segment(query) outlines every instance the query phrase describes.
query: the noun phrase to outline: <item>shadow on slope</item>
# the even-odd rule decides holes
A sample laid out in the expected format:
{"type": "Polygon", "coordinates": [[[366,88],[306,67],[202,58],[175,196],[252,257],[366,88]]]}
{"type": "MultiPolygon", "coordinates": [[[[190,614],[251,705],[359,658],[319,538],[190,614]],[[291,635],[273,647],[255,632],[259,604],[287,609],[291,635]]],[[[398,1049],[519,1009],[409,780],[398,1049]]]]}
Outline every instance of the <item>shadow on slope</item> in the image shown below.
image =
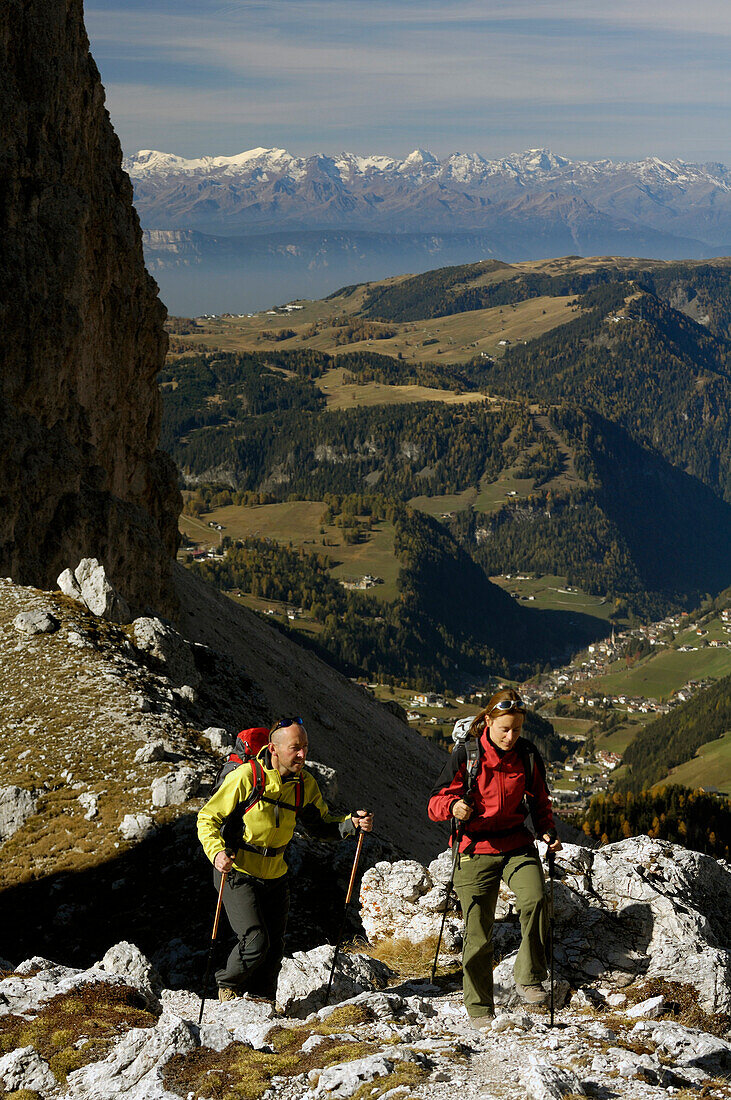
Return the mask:
{"type": "MultiPolygon", "coordinates": [[[[197,840],[194,814],[186,813],[142,841],[127,848],[117,858],[77,873],[53,874],[0,892],[0,922],[5,930],[2,951],[13,965],[36,954],[66,965],[86,967],[100,960],[110,946],[124,939],[137,945],[157,965],[167,986],[200,989],[216,903],[211,867],[197,840]]],[[[343,914],[344,898],[356,846],[352,837],[337,844],[312,843],[296,838],[288,854],[292,895],[285,953],[309,949],[326,941],[336,942],[343,914]]],[[[367,839],[363,847],[358,877],[379,859],[396,858],[396,853],[382,839],[367,839]]],[[[217,954],[224,958],[235,940],[224,917],[220,928],[217,954]]],[[[348,936],[362,934],[357,906],[353,904],[348,936]]]]}

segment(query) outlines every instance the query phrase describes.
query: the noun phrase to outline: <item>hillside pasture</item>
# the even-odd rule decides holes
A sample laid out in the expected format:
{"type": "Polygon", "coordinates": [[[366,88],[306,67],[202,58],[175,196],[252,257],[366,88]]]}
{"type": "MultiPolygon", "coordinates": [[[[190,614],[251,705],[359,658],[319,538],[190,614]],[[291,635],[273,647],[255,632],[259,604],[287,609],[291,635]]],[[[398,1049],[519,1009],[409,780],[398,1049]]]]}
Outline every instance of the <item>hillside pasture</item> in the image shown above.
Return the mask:
{"type": "Polygon", "coordinates": [[[411,498],[409,502],[410,506],[436,518],[440,518],[449,514],[465,511],[474,505],[477,494],[476,488],[469,488],[460,493],[431,496],[419,496],[411,498]]]}
{"type": "Polygon", "coordinates": [[[368,574],[382,578],[384,583],[363,591],[383,602],[394,600],[397,594],[396,581],[400,567],[394,553],[394,528],[389,522],[381,521],[375,524],[366,542],[348,545],[344,542],[342,529],[334,525],[323,526],[321,521],[326,505],[317,501],[290,501],[275,504],[248,506],[231,505],[211,511],[199,519],[184,514],[180,516],[180,528],[192,541],[203,547],[217,547],[220,535],[239,540],[248,537],[269,538],[278,543],[302,548],[313,553],[324,553],[333,560],[331,575],[337,580],[350,580],[368,574]],[[208,522],[220,523],[225,529],[219,532],[209,527],[208,522]]]}
{"type": "Polygon", "coordinates": [[[494,512],[510,499],[517,500],[525,499],[534,491],[535,479],[531,477],[518,477],[515,467],[511,467],[503,471],[496,480],[490,481],[485,478],[481,481],[479,491],[474,502],[475,511],[486,514],[494,512]]]}
{"type": "Polygon", "coordinates": [[[607,635],[611,628],[608,621],[613,608],[612,603],[604,597],[592,595],[572,586],[569,592],[566,578],[552,575],[531,576],[521,579],[512,574],[510,578],[500,575],[490,577],[491,581],[531,607],[546,610],[571,611],[607,620],[607,635]]]}
{"type": "Polygon", "coordinates": [[[718,739],[703,745],[699,748],[694,758],[671,770],[667,779],[657,786],[676,784],[693,789],[701,787],[707,790],[720,790],[727,795],[731,794],[731,731],[728,731],[718,739]]]}
{"type": "MultiPolygon", "coordinates": [[[[343,326],[337,322],[356,317],[363,303],[363,289],[358,289],[351,296],[313,302],[297,302],[304,308],[288,313],[263,312],[247,317],[233,317],[199,320],[196,331],[188,335],[176,335],[177,346],[192,350],[254,351],[310,349],[336,355],[354,351],[375,352],[410,361],[456,364],[484,353],[494,358],[501,357],[507,345],[531,340],[576,318],[575,296],[531,298],[513,305],[499,306],[415,322],[389,323],[383,331],[397,330],[386,339],[370,338],[343,343],[343,326]],[[290,331],[294,334],[282,340],[278,335],[290,331]]],[[[369,322],[378,331],[378,322],[369,322]]]]}
{"type": "Polygon", "coordinates": [[[367,406],[399,404],[410,404],[429,401],[438,401],[447,404],[462,404],[483,403],[486,399],[484,394],[472,392],[457,393],[453,391],[433,388],[417,385],[390,385],[374,381],[363,384],[356,384],[343,381],[346,371],[341,367],[326,372],[317,381],[317,387],[325,395],[328,409],[344,409],[367,406]]]}
{"type": "Polygon", "coordinates": [[[585,687],[588,692],[606,692],[666,700],[690,680],[719,679],[731,673],[731,649],[705,647],[682,653],[677,648],[666,648],[638,662],[631,668],[614,671],[586,682],[585,687]]]}

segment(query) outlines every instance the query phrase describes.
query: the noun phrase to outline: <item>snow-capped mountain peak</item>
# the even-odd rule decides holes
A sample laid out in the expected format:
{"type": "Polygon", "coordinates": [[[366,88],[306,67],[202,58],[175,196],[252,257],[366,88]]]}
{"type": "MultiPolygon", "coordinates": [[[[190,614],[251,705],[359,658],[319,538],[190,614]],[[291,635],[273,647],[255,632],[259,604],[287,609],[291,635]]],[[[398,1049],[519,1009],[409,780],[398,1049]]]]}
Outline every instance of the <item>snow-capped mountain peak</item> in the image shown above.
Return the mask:
{"type": "MultiPolygon", "coordinates": [[[[134,183],[136,204],[146,228],[192,228],[225,233],[284,227],[403,232],[484,230],[497,224],[501,233],[518,219],[549,225],[576,224],[578,218],[606,228],[597,240],[605,252],[633,235],[635,254],[648,254],[659,234],[669,234],[676,243],[661,245],[672,255],[694,255],[705,241],[717,252],[731,242],[731,172],[721,164],[695,164],[655,155],[633,162],[572,160],[542,147],[491,159],[474,152],[454,152],[442,158],[418,147],[401,160],[388,155],[347,152],[296,156],[282,148],[260,146],[227,156],[206,155],[189,159],[158,150],[141,150],[123,163],[134,183]]],[[[574,235],[568,243],[571,251],[580,250],[574,235]]]]}

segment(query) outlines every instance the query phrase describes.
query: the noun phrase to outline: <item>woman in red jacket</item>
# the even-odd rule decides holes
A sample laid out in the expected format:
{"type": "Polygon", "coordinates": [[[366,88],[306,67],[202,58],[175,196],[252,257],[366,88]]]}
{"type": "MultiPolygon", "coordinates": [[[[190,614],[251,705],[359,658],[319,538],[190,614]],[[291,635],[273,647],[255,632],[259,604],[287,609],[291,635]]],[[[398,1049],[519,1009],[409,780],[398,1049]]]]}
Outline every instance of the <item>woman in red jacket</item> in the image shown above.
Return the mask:
{"type": "Polygon", "coordinates": [[[506,688],[493,695],[485,709],[473,719],[469,733],[477,742],[477,754],[468,755],[464,742],[455,748],[429,799],[428,812],[432,820],[453,820],[452,844],[460,843],[454,882],[464,919],[463,968],[463,1000],[474,1027],[486,1029],[494,1016],[492,931],[501,877],[515,895],[523,939],[513,968],[518,993],[527,1004],[546,1004],[547,996],[541,985],[547,976],[543,937],[545,903],[543,874],[533,833],[526,825],[531,820],[536,833],[555,852],[560,850],[545,781],[545,767],[535,747],[521,737],[526,708],[516,690],[506,688]]]}

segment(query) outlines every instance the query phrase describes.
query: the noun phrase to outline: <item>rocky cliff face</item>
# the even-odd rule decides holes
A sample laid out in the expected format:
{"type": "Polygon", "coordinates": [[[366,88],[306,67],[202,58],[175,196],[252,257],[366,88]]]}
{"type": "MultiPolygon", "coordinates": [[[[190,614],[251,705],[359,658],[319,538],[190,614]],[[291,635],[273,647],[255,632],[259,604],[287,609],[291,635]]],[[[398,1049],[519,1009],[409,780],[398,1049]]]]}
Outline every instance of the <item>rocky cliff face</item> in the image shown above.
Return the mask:
{"type": "Polygon", "coordinates": [[[101,558],[111,579],[135,607],[173,608],[168,569],[176,547],[179,504],[174,465],[157,448],[161,407],[155,379],[165,355],[164,308],[143,263],[140,232],[129,181],[121,168],[121,150],[104,105],[103,87],[88,48],[81,0],[7,0],[0,10],[0,234],[3,240],[0,280],[0,571],[22,582],[50,588],[61,570],[86,555],[101,558]]]}

